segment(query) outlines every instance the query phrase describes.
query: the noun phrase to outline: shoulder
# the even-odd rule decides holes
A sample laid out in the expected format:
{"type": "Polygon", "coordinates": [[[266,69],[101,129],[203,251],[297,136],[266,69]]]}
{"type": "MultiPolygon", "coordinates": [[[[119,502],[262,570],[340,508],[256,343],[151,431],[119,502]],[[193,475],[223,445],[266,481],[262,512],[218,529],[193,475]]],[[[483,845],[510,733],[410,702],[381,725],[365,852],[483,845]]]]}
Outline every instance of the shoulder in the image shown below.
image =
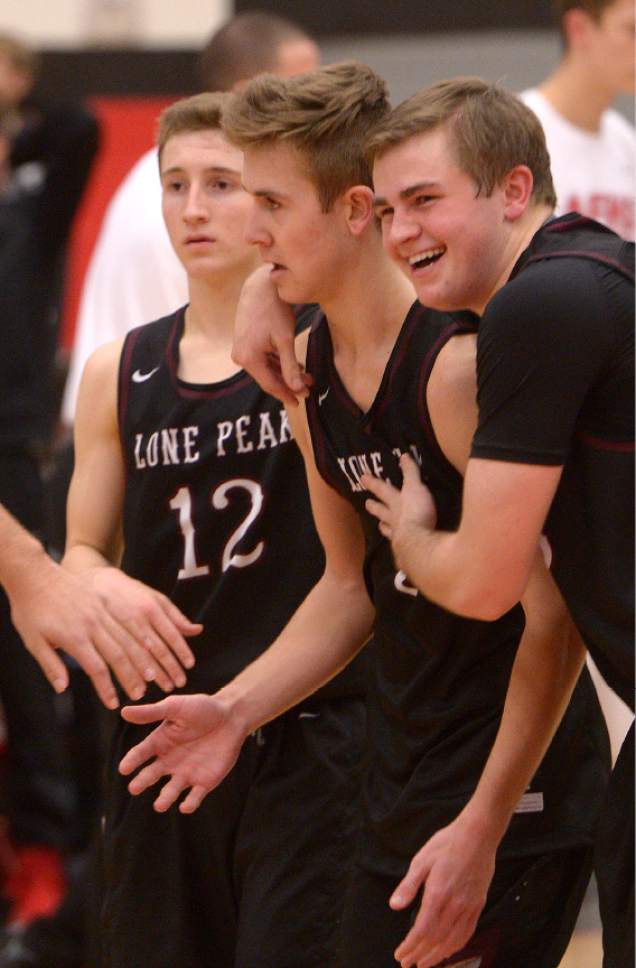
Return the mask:
{"type": "Polygon", "coordinates": [[[448,340],[438,355],[429,380],[429,392],[448,398],[463,394],[467,391],[475,394],[476,384],[475,368],[476,364],[476,334],[470,333],[464,333],[455,336],[448,340]]]}
{"type": "Polygon", "coordinates": [[[486,308],[484,318],[515,315],[528,316],[565,311],[580,311],[586,315],[592,311],[596,302],[597,284],[597,266],[591,259],[565,256],[551,259],[546,258],[526,266],[497,292],[486,308]]]}
{"type": "Polygon", "coordinates": [[[86,362],[82,382],[91,385],[103,385],[117,374],[122,351],[125,339],[118,339],[103,345],[93,352],[86,362]]]}

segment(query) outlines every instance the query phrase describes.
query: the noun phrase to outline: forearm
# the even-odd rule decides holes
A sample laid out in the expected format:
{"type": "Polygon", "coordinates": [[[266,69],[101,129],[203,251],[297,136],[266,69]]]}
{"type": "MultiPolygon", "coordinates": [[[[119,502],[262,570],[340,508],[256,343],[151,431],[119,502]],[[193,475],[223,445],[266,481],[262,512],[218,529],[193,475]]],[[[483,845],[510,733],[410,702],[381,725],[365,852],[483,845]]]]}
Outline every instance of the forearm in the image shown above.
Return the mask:
{"type": "Polygon", "coordinates": [[[313,692],[339,672],[360,650],[370,635],[375,612],[361,583],[345,584],[326,572],[296,612],[284,630],[267,651],[217,694],[218,699],[227,704],[232,713],[243,722],[246,735],[283,712],[313,692]]]}
{"type": "Polygon", "coordinates": [[[55,566],[38,540],[19,524],[5,509],[0,506],[0,541],[3,550],[0,559],[0,583],[5,589],[10,598],[19,595],[21,590],[31,584],[36,574],[55,566]]]}
{"type": "Polygon", "coordinates": [[[501,840],[519,802],[536,771],[560,723],[577,681],[584,661],[585,649],[569,618],[556,635],[528,628],[521,641],[512,673],[500,726],[494,745],[475,792],[463,813],[464,819],[495,845],[501,840]]]}

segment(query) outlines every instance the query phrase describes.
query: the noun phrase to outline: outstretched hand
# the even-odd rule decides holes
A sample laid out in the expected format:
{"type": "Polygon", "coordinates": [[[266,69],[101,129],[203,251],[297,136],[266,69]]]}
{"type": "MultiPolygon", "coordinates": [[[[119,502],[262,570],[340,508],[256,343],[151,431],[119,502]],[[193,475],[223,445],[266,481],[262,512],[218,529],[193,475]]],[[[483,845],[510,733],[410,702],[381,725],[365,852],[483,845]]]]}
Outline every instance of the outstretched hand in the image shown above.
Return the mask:
{"type": "Polygon", "coordinates": [[[390,906],[397,911],[405,908],[413,902],[420,888],[424,888],[421,905],[412,927],[395,952],[395,958],[403,968],[433,968],[441,961],[462,950],[473,935],[485,902],[494,871],[496,846],[483,837],[478,836],[465,824],[461,815],[454,822],[436,833],[414,857],[407,873],[396,889],[390,900],[390,906]]]}
{"type": "Polygon", "coordinates": [[[403,484],[401,489],[396,488],[389,482],[368,474],[362,476],[361,483],[374,497],[367,500],[364,507],[378,519],[380,532],[391,542],[396,564],[401,569],[404,565],[401,556],[403,548],[413,541],[417,529],[434,530],[436,523],[436,508],[430,491],[421,480],[419,467],[410,455],[404,453],[399,460],[403,476],[403,484]]]}
{"type": "Polygon", "coordinates": [[[147,737],[129,751],[118,766],[120,771],[125,777],[141,767],[140,772],[130,781],[128,789],[134,795],[138,795],[156,783],[165,775],[170,777],[153,803],[156,811],[164,812],[188,789],[188,794],[179,806],[180,812],[187,814],[195,811],[208,793],[218,786],[235,764],[245,737],[245,731],[220,700],[213,696],[197,694],[172,696],[153,704],[123,707],[122,715],[127,721],[138,724],[161,723],[147,737]]]}
{"type": "Polygon", "coordinates": [[[307,396],[313,381],[295,358],[295,317],[292,307],[281,300],[275,287],[270,278],[271,265],[267,264],[258,268],[244,283],[236,312],[232,356],[233,360],[249,372],[264,390],[281,400],[285,405],[298,406],[298,399],[307,396]]]}

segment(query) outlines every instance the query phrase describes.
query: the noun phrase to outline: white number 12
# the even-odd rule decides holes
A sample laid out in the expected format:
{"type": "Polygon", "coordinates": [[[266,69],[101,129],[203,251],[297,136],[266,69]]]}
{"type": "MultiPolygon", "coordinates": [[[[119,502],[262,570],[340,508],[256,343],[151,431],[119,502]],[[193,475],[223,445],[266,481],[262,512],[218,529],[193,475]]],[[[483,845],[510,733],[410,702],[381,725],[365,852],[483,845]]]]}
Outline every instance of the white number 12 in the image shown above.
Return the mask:
{"type": "MultiPolygon", "coordinates": [[[[250,510],[240,524],[230,536],[224,547],[222,558],[222,571],[226,571],[231,567],[243,568],[252,564],[261,556],[265,544],[261,540],[252,551],[246,554],[235,554],[234,549],[245,535],[262,510],[264,497],[261,486],[257,482],[247,479],[232,479],[220,485],[211,495],[211,505],[218,510],[225,510],[229,505],[228,492],[234,489],[243,489],[249,494],[251,502],[250,510]]],[[[179,525],[184,541],[184,555],[183,564],[178,573],[178,580],[188,579],[210,574],[210,567],[205,564],[197,564],[195,544],[195,528],[192,521],[192,499],[189,487],[181,487],[169,503],[170,508],[179,512],[179,525]]]]}

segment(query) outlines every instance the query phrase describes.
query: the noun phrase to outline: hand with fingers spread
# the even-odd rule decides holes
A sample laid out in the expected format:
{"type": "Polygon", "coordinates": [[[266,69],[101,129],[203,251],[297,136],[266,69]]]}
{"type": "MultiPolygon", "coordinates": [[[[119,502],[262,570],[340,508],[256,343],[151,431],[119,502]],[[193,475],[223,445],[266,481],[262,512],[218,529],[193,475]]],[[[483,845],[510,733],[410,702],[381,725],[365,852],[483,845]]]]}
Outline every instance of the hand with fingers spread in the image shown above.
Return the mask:
{"type": "MultiPolygon", "coordinates": [[[[103,656],[117,673],[116,661],[126,659],[144,681],[154,681],[165,691],[186,685],[186,676],[183,670],[194,666],[194,656],[184,637],[198,635],[203,626],[190,622],[183,614],[165,595],[113,567],[97,567],[91,573],[92,583],[105,605],[113,622],[113,637],[117,639],[121,648],[116,655],[110,648],[103,656]]],[[[126,688],[129,698],[139,699],[143,692],[133,696],[126,688]]]]}
{"type": "Polygon", "coordinates": [[[436,522],[436,509],[430,490],[422,483],[418,464],[407,454],[403,454],[400,459],[400,466],[403,476],[403,486],[400,490],[389,482],[368,474],[362,475],[361,484],[375,497],[367,499],[365,508],[378,519],[380,531],[391,543],[396,564],[399,568],[403,567],[402,554],[417,538],[418,532],[434,530],[436,522]]]}
{"type": "Polygon", "coordinates": [[[294,341],[295,337],[295,317],[291,306],[280,299],[276,289],[270,278],[271,265],[266,265],[258,268],[244,283],[237,310],[232,353],[233,360],[249,372],[265,391],[280,399],[285,405],[298,406],[298,399],[307,396],[312,383],[311,377],[306,373],[296,358],[294,341]]]}
{"type": "Polygon", "coordinates": [[[395,951],[395,958],[403,968],[431,968],[464,948],[474,933],[478,919],[485,904],[488,890],[494,872],[497,843],[485,836],[483,830],[477,833],[461,814],[453,823],[437,832],[414,857],[407,873],[391,897],[389,906],[398,911],[412,904],[420,888],[424,888],[420,908],[410,931],[395,951]]]}
{"type": "Polygon", "coordinates": [[[214,696],[198,694],[172,696],[153,704],[124,707],[121,712],[124,719],[137,724],[160,723],[147,737],[128,752],[119,765],[120,772],[127,777],[141,766],[140,772],[129,782],[129,791],[134,795],[139,795],[166,775],[170,777],[154,802],[155,811],[164,812],[188,789],[188,794],[179,806],[180,813],[192,813],[197,809],[207,794],[217,787],[234,766],[247,733],[244,726],[220,699],[214,696]]]}

